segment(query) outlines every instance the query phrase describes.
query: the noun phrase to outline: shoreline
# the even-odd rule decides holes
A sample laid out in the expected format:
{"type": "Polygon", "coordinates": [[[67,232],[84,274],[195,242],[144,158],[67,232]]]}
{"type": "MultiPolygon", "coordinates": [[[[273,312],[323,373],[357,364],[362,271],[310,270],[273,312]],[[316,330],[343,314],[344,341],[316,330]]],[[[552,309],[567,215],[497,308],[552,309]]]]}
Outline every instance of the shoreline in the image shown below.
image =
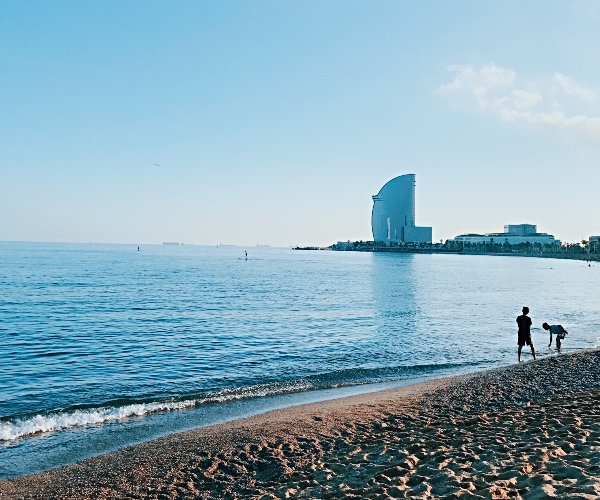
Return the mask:
{"type": "Polygon", "coordinates": [[[434,496],[452,498],[459,494],[499,498],[524,494],[529,498],[576,493],[594,498],[600,493],[600,452],[600,349],[593,349],[462,375],[386,390],[282,409],[239,420],[167,436],[47,472],[0,482],[0,498],[109,498],[144,497],[249,498],[282,498],[303,495],[312,498],[434,496]]]}
{"type": "Polygon", "coordinates": [[[88,459],[175,434],[235,421],[283,409],[388,390],[447,377],[462,375],[507,365],[483,366],[479,363],[466,363],[461,366],[455,365],[426,373],[416,373],[396,379],[313,389],[230,401],[226,403],[214,403],[188,407],[182,411],[176,410],[149,412],[139,416],[135,415],[119,419],[79,425],[63,429],[49,430],[28,434],[11,441],[4,441],[0,466],[0,482],[25,476],[29,476],[78,463],[88,459]]]}
{"type": "Polygon", "coordinates": [[[529,252],[500,252],[472,251],[456,249],[434,248],[408,248],[387,246],[376,247],[370,246],[346,247],[339,249],[333,245],[329,247],[296,247],[292,250],[327,250],[341,252],[386,253],[425,254],[456,255],[469,255],[515,257],[540,258],[546,259],[569,260],[575,260],[588,262],[600,262],[600,254],[585,254],[553,252],[549,253],[529,252]]]}

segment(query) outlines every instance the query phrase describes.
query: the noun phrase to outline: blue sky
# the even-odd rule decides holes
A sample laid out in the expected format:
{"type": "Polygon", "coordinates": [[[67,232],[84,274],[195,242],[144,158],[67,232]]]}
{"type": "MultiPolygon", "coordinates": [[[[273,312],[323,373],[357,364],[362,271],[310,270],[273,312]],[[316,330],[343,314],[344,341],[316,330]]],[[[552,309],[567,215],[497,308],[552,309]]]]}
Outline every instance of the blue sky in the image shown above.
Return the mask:
{"type": "Polygon", "coordinates": [[[417,174],[417,224],[432,226],[435,241],[462,233],[501,231],[504,224],[528,222],[569,242],[600,232],[598,187],[600,183],[600,34],[600,6],[596,2],[516,1],[391,2],[318,1],[40,2],[0,1],[0,240],[154,243],[173,241],[201,244],[325,245],[341,240],[370,239],[371,198],[390,178],[407,173],[417,174]]]}

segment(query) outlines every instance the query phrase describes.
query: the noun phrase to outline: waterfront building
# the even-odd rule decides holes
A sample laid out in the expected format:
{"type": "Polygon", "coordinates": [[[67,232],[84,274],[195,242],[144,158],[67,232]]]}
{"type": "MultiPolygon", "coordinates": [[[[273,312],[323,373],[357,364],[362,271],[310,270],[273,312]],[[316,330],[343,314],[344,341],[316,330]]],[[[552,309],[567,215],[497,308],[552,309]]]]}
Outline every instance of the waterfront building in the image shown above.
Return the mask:
{"type": "Polygon", "coordinates": [[[504,225],[504,233],[497,233],[475,234],[473,233],[460,235],[449,241],[459,243],[469,243],[473,244],[486,243],[510,244],[513,245],[524,243],[548,245],[548,244],[560,246],[560,242],[552,235],[545,233],[537,233],[537,225],[527,224],[520,224],[516,225],[504,225]]]}
{"type": "Polygon", "coordinates": [[[526,224],[510,225],[504,225],[504,233],[513,236],[528,236],[537,234],[537,226],[532,224],[526,224]]]}
{"type": "Polygon", "coordinates": [[[590,236],[588,242],[589,240],[589,251],[592,253],[600,253],[600,236],[590,236]]]}
{"type": "Polygon", "coordinates": [[[415,225],[415,174],[405,174],[397,177],[387,182],[373,198],[372,221],[372,234],[375,242],[397,243],[401,242],[408,243],[432,243],[432,227],[420,227],[415,225]]]}

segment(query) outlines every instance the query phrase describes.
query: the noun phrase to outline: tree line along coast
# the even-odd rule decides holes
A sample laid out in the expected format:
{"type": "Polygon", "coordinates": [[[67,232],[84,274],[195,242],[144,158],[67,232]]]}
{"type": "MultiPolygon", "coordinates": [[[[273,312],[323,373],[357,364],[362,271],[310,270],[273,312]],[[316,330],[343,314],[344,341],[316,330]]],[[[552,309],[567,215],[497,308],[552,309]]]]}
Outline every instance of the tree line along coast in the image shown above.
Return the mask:
{"type": "Polygon", "coordinates": [[[376,252],[405,253],[444,253],[478,255],[494,255],[568,259],[581,260],[591,262],[600,262],[600,245],[590,245],[589,241],[585,240],[580,243],[561,243],[560,245],[525,242],[516,244],[504,243],[491,241],[478,243],[460,242],[453,240],[447,240],[446,242],[434,243],[377,242],[373,241],[354,241],[338,242],[332,245],[325,247],[310,246],[306,247],[294,247],[295,250],[322,250],[376,252]]]}

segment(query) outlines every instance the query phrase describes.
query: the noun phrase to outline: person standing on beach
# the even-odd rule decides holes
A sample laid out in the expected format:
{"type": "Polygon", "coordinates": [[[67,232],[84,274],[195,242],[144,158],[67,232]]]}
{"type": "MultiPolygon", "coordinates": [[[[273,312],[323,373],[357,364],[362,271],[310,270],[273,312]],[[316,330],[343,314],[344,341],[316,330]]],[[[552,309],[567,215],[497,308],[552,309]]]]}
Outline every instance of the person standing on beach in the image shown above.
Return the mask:
{"type": "Polygon", "coordinates": [[[518,325],[518,361],[521,362],[521,357],[522,347],[526,344],[530,346],[534,360],[536,359],[536,356],[533,341],[532,343],[530,328],[532,324],[532,320],[528,315],[529,311],[529,307],[523,307],[522,311],[523,314],[517,317],[516,321],[518,325]]]}
{"type": "Polygon", "coordinates": [[[559,352],[561,348],[561,342],[565,337],[568,332],[560,325],[550,325],[546,322],[541,326],[547,331],[549,331],[550,335],[550,341],[548,347],[550,347],[552,343],[552,335],[555,334],[556,336],[556,346],[559,352]]]}

